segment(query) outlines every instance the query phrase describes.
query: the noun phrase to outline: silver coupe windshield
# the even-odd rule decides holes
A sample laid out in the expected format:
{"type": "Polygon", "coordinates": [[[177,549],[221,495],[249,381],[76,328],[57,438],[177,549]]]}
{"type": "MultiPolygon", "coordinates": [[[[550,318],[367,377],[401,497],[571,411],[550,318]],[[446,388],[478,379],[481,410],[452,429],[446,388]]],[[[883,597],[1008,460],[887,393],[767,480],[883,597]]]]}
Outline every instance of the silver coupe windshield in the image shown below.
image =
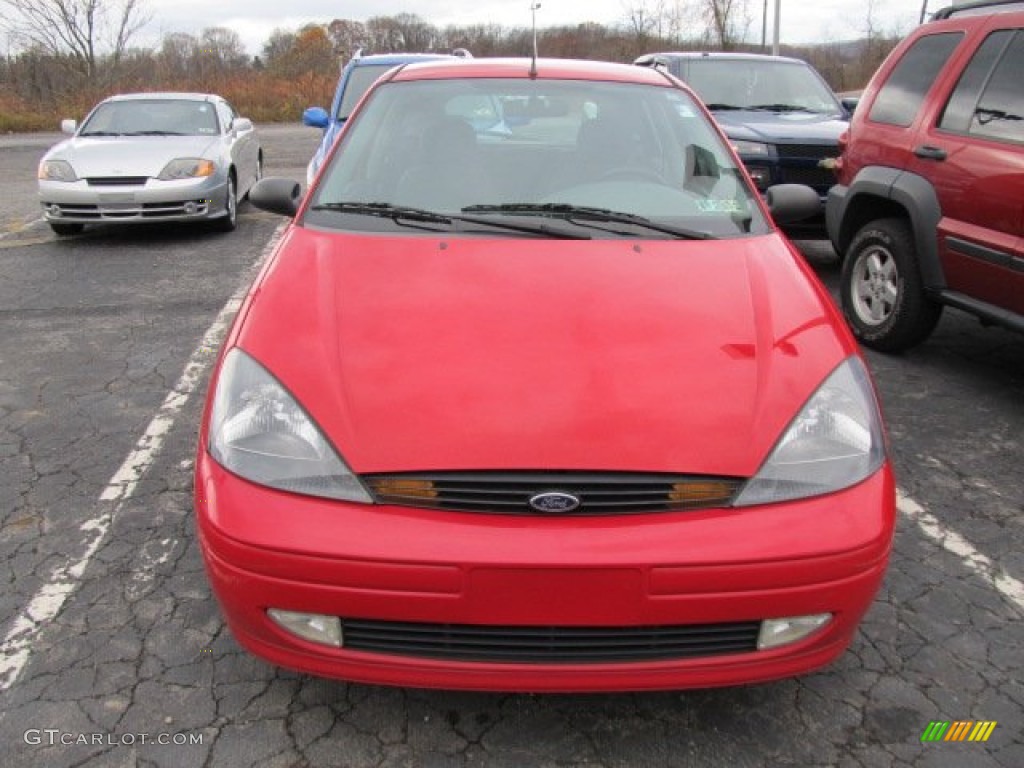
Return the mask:
{"type": "Polygon", "coordinates": [[[81,136],[183,135],[216,135],[219,131],[215,106],[207,101],[192,99],[128,99],[130,100],[103,102],[90,114],[81,130],[81,136]]]}

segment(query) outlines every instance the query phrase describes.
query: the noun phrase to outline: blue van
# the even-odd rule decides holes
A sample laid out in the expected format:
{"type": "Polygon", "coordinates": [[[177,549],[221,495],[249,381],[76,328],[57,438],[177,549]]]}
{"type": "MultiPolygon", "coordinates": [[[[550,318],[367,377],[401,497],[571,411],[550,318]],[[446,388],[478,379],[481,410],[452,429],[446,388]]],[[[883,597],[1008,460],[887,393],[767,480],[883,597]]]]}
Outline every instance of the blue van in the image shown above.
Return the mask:
{"type": "Polygon", "coordinates": [[[313,180],[347,119],[363,95],[378,77],[396,66],[415,62],[446,58],[450,56],[469,57],[469,52],[458,48],[452,54],[430,53],[397,53],[365,55],[359,49],[342,69],[329,114],[323,107],[309,107],[302,114],[302,124],[324,130],[322,140],[307,168],[307,185],[313,180]]]}

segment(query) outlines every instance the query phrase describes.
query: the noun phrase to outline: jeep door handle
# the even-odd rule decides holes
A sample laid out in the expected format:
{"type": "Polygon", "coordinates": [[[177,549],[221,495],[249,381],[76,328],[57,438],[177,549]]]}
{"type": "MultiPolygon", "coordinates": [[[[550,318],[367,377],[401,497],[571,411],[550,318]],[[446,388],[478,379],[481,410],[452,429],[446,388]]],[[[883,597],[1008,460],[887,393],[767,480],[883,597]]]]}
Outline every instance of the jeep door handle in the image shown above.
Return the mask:
{"type": "Polygon", "coordinates": [[[913,151],[914,155],[923,159],[929,159],[938,161],[942,161],[947,158],[947,154],[945,150],[941,148],[929,145],[923,145],[916,147],[913,151]]]}

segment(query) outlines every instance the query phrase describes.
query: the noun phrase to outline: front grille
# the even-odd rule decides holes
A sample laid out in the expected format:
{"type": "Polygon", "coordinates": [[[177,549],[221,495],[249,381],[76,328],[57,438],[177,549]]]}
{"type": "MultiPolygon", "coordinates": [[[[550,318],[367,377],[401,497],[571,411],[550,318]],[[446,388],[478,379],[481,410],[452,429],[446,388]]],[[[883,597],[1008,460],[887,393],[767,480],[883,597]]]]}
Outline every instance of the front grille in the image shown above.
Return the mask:
{"type": "Polygon", "coordinates": [[[760,621],[696,625],[637,627],[538,627],[431,624],[355,619],[342,619],[344,647],[348,649],[411,657],[466,661],[518,663],[606,663],[698,658],[725,654],[756,651],[760,621]]]}
{"type": "Polygon", "coordinates": [[[649,473],[500,472],[436,472],[362,476],[378,503],[434,509],[490,513],[564,515],[596,515],[695,510],[728,506],[743,482],[740,478],[649,473]],[[569,494],[580,501],[575,509],[541,511],[529,504],[539,494],[569,494]]]}
{"type": "Polygon", "coordinates": [[[825,158],[839,156],[838,144],[777,144],[776,149],[777,153],[780,158],[805,158],[819,160],[825,158]]]}
{"type": "Polygon", "coordinates": [[[783,183],[803,184],[824,192],[836,183],[836,176],[832,170],[814,167],[804,167],[782,166],[780,170],[781,178],[783,183]]]}
{"type": "Polygon", "coordinates": [[[86,180],[89,186],[141,186],[146,184],[148,177],[142,176],[122,177],[87,177],[86,180]]]}

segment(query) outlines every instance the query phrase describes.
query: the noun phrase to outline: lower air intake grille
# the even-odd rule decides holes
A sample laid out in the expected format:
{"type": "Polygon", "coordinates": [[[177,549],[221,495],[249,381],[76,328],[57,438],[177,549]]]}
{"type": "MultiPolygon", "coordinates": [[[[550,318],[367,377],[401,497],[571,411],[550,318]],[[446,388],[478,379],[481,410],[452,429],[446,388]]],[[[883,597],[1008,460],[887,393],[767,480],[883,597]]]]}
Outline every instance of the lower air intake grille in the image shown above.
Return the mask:
{"type": "Polygon", "coordinates": [[[148,182],[148,177],[142,176],[119,176],[115,177],[87,177],[86,179],[88,186],[143,186],[148,182]]]}
{"type": "Polygon", "coordinates": [[[540,627],[427,624],[354,619],[343,619],[344,645],[346,649],[412,657],[466,661],[520,663],[612,663],[694,658],[756,651],[760,621],[697,625],[642,627],[540,627]]]}
{"type": "Polygon", "coordinates": [[[381,475],[362,475],[363,479],[378,503],[435,509],[490,513],[564,515],[568,514],[585,515],[626,514],[704,509],[727,507],[744,481],[738,478],[651,473],[569,472],[437,472],[381,475]],[[542,494],[570,495],[579,505],[560,509],[531,504],[531,500],[542,494]]]}

